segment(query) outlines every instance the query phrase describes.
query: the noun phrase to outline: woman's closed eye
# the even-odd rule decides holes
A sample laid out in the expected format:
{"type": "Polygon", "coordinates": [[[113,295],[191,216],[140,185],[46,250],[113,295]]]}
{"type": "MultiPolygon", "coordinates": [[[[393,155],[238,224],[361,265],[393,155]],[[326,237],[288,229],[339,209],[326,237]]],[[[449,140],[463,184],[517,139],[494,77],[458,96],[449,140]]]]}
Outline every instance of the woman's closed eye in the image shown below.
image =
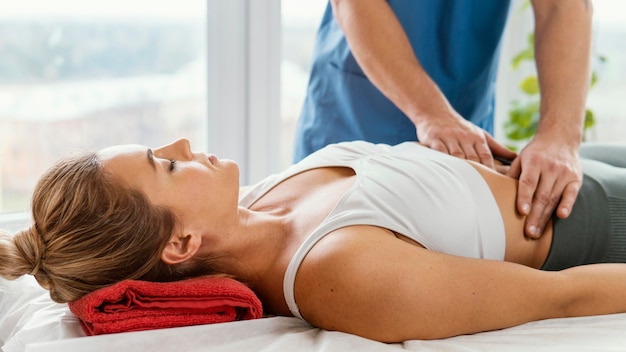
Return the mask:
{"type": "Polygon", "coordinates": [[[169,171],[171,172],[175,170],[177,161],[173,159],[170,160],[169,171]]]}

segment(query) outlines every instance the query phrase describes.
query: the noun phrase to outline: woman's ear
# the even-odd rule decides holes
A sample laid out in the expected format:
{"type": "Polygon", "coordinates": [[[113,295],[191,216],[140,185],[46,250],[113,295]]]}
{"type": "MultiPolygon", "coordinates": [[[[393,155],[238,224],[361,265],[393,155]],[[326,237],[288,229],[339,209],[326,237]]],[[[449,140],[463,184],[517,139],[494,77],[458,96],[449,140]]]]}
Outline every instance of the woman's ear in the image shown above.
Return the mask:
{"type": "Polygon", "coordinates": [[[164,249],[161,254],[161,260],[165,263],[170,265],[184,262],[194,256],[200,247],[201,241],[201,237],[197,235],[187,234],[182,234],[178,235],[173,235],[164,249]]]}

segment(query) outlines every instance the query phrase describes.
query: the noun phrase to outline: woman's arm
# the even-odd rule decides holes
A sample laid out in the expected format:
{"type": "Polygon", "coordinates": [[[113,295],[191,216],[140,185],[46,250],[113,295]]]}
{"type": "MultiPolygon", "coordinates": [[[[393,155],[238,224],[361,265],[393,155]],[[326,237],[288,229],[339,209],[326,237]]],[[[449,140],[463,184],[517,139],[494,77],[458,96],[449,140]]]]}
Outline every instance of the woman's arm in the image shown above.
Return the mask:
{"type": "Polygon", "coordinates": [[[499,329],[548,318],[612,313],[626,311],[626,265],[603,265],[580,267],[561,272],[546,272],[507,262],[465,258],[440,254],[400,240],[384,230],[365,226],[342,228],[321,240],[304,260],[296,280],[296,299],[304,318],[314,325],[325,329],[342,331],[385,342],[395,342],[413,339],[432,339],[499,329]]]}

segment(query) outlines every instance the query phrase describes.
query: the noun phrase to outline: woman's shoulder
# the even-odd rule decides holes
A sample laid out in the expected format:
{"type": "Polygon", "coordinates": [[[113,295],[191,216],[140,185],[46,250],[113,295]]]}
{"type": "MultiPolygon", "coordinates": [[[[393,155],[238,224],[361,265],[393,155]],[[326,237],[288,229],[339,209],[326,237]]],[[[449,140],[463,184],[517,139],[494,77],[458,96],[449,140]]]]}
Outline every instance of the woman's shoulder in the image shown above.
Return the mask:
{"type": "MultiPolygon", "coordinates": [[[[316,244],[308,253],[300,266],[296,280],[296,286],[315,287],[322,290],[339,285],[353,286],[356,281],[361,281],[372,267],[367,263],[374,263],[380,255],[386,253],[387,249],[394,250],[396,246],[411,246],[394,235],[392,231],[377,226],[363,225],[353,225],[336,229],[319,240],[316,244]],[[312,285],[319,282],[319,285],[312,285]]],[[[297,301],[301,302],[301,297],[297,297],[297,301]]],[[[313,292],[307,289],[308,294],[313,292]]],[[[301,290],[300,294],[306,293],[301,290]]]]}
{"type": "Polygon", "coordinates": [[[423,299],[427,302],[428,296],[420,297],[419,288],[429,274],[422,269],[435,266],[434,258],[441,255],[402,240],[389,231],[380,227],[359,225],[338,229],[321,240],[307,255],[299,269],[295,285],[295,297],[300,313],[305,320],[315,326],[331,330],[338,330],[382,340],[388,340],[399,327],[392,324],[382,323],[396,320],[399,314],[404,314],[405,309],[394,309],[394,305],[398,305],[423,299]]]}

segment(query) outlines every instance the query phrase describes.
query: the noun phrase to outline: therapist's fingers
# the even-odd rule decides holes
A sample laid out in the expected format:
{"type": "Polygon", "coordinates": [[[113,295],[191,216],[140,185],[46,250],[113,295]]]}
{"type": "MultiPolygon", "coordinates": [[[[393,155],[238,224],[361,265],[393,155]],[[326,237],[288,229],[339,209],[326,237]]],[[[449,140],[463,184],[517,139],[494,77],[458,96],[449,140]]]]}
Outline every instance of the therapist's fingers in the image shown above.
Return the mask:
{"type": "Polygon", "coordinates": [[[485,165],[493,169],[495,168],[493,156],[485,138],[480,139],[480,134],[477,136],[472,134],[471,138],[460,140],[450,138],[440,141],[440,143],[431,143],[433,149],[438,150],[459,158],[474,161],[485,165]]]}
{"type": "Polygon", "coordinates": [[[563,170],[569,170],[558,163],[541,163],[539,158],[531,158],[523,165],[523,159],[517,158],[512,165],[515,173],[521,165],[521,172],[519,176],[517,206],[520,213],[527,216],[525,220],[524,233],[531,238],[539,238],[542,234],[555,211],[557,215],[562,218],[567,217],[571,211],[582,183],[581,179],[577,177],[577,171],[573,169],[569,173],[563,170]]]}
{"type": "Polygon", "coordinates": [[[489,147],[488,142],[486,139],[484,143],[480,143],[475,146],[475,149],[480,163],[489,167],[493,169],[495,169],[495,165],[493,155],[491,150],[489,147]]]}
{"type": "Polygon", "coordinates": [[[481,129],[473,127],[463,134],[464,139],[458,141],[459,152],[453,155],[458,157],[480,163],[495,170],[495,166],[493,156],[488,144],[488,140],[486,139],[487,133],[481,129]]]}
{"type": "Polygon", "coordinates": [[[458,140],[448,140],[450,141],[446,141],[446,146],[448,150],[450,155],[460,158],[464,159],[466,158],[466,154],[464,148],[461,147],[458,140]]]}
{"type": "Polygon", "coordinates": [[[476,141],[474,137],[470,135],[465,137],[464,135],[465,139],[459,140],[458,143],[459,152],[457,157],[478,162],[479,162],[479,159],[475,149],[475,145],[476,141]]]}
{"type": "Polygon", "coordinates": [[[529,213],[525,221],[525,231],[526,235],[532,238],[539,238],[542,234],[549,220],[561,197],[562,188],[559,183],[558,178],[554,177],[555,175],[548,173],[541,173],[538,178],[537,187],[533,190],[528,183],[524,182],[525,178],[525,173],[523,169],[520,178],[520,193],[525,193],[529,194],[534,191],[529,213]],[[522,189],[528,187],[527,191],[522,189]]]}
{"type": "Polygon", "coordinates": [[[582,182],[576,181],[572,181],[574,182],[569,182],[565,188],[561,197],[561,201],[557,207],[556,214],[559,218],[563,219],[568,217],[571,213],[573,207],[578,195],[579,191],[582,186],[582,182]]]}
{"type": "Polygon", "coordinates": [[[506,160],[513,161],[517,157],[516,153],[497,141],[490,135],[485,131],[484,134],[487,142],[488,148],[491,154],[491,155],[499,157],[506,160]]]}
{"type": "Polygon", "coordinates": [[[509,176],[519,177],[517,201],[517,208],[521,214],[526,215],[524,231],[529,237],[536,238],[540,237],[548,222],[556,210],[557,216],[566,216],[570,213],[582,183],[582,171],[576,149],[560,143],[552,143],[541,140],[533,140],[521,151],[519,156],[515,159],[509,172],[509,176]]]}
{"type": "Polygon", "coordinates": [[[536,238],[540,237],[556,210],[557,216],[561,218],[567,217],[571,211],[582,183],[578,181],[566,181],[556,173],[543,173],[540,177],[540,181],[536,190],[529,215],[526,219],[525,232],[529,237],[536,238]]]}
{"type": "Polygon", "coordinates": [[[435,139],[435,140],[426,141],[426,140],[420,142],[426,146],[432,149],[446,154],[450,154],[446,145],[443,141],[439,139],[435,139]]]}
{"type": "Polygon", "coordinates": [[[488,139],[489,135],[486,131],[463,119],[456,113],[446,119],[445,116],[439,116],[435,119],[428,119],[420,120],[416,125],[416,131],[418,134],[418,140],[424,145],[432,149],[460,158],[470,160],[481,163],[493,169],[495,166],[492,151],[489,144],[494,144],[496,148],[500,145],[492,140],[488,139]]]}
{"type": "Polygon", "coordinates": [[[532,168],[526,172],[523,179],[521,178],[522,168],[522,160],[518,156],[512,163],[509,169],[508,176],[520,179],[518,185],[518,191],[516,205],[518,212],[523,215],[529,215],[531,204],[533,199],[534,193],[539,181],[539,170],[532,168]]]}

